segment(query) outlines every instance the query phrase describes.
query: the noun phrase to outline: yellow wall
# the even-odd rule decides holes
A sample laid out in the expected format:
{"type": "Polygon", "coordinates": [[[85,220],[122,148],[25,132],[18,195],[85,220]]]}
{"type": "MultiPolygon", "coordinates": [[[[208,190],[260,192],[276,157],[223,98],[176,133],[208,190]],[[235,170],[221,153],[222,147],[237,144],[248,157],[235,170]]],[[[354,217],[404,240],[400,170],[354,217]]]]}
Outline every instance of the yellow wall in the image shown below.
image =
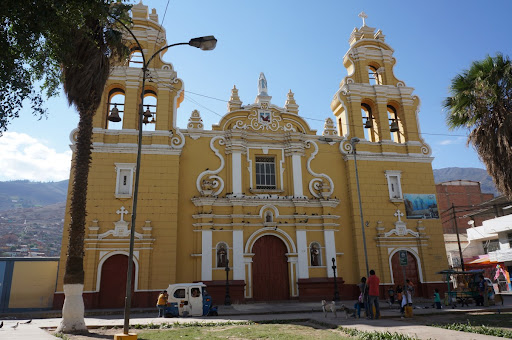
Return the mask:
{"type": "Polygon", "coordinates": [[[48,308],[52,307],[55,288],[55,280],[57,273],[58,262],[54,261],[37,261],[33,262],[23,261],[16,261],[14,266],[9,303],[9,308],[48,308]]]}

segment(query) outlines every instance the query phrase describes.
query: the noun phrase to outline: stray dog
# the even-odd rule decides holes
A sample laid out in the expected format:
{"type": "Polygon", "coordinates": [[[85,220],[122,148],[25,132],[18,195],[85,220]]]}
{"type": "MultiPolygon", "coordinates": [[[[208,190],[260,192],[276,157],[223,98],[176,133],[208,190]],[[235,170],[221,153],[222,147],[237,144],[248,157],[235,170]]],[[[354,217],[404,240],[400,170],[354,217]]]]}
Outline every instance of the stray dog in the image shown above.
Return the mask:
{"type": "Polygon", "coordinates": [[[329,303],[328,303],[324,300],[322,300],[322,309],[324,313],[324,316],[327,317],[327,313],[329,312],[333,312],[335,317],[337,317],[336,308],[335,302],[333,301],[329,303]]]}
{"type": "Polygon", "coordinates": [[[342,304],[340,308],[340,309],[342,309],[340,310],[345,312],[346,319],[350,318],[349,317],[349,315],[353,315],[355,318],[355,310],[349,308],[343,304],[342,304]]]}

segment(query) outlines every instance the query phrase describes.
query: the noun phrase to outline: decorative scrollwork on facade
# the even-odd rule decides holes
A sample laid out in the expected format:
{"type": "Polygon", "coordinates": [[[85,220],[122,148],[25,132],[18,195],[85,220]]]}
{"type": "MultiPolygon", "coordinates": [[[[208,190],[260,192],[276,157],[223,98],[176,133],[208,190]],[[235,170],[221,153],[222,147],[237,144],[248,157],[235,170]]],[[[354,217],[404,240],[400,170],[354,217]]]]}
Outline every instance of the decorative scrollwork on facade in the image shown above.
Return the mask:
{"type": "Polygon", "coordinates": [[[181,133],[180,129],[176,127],[175,130],[175,136],[171,138],[171,147],[175,149],[182,149],[185,143],[185,138],[183,134],[184,133],[181,133]]]}
{"type": "Polygon", "coordinates": [[[353,149],[352,146],[348,140],[343,140],[339,145],[339,147],[340,153],[345,154],[352,153],[353,149]]]}
{"type": "Polygon", "coordinates": [[[215,196],[222,192],[224,186],[224,182],[222,178],[216,175],[223,169],[225,165],[225,161],[219,151],[214,145],[217,140],[219,141],[219,145],[225,145],[226,139],[222,136],[217,136],[212,138],[210,142],[210,148],[220,160],[220,165],[218,169],[214,170],[210,170],[208,169],[202,172],[197,178],[196,183],[196,187],[198,191],[204,196],[215,196]]]}
{"type": "Polygon", "coordinates": [[[291,131],[296,132],[296,130],[292,123],[288,123],[282,124],[282,118],[278,115],[272,112],[265,112],[265,116],[259,111],[249,114],[248,117],[249,123],[243,120],[237,120],[233,126],[233,129],[243,129],[245,130],[250,128],[254,130],[264,130],[271,131],[275,132],[279,130],[286,131],[284,132],[291,131]]]}
{"type": "Polygon", "coordinates": [[[315,149],[309,158],[307,162],[307,169],[310,174],[315,177],[309,183],[309,191],[314,197],[327,199],[331,196],[334,190],[334,184],[331,178],[325,174],[321,173],[319,174],[315,172],[311,169],[311,162],[315,157],[318,152],[318,145],[312,140],[307,140],[305,143],[306,148],[310,148],[312,144],[315,149]]]}

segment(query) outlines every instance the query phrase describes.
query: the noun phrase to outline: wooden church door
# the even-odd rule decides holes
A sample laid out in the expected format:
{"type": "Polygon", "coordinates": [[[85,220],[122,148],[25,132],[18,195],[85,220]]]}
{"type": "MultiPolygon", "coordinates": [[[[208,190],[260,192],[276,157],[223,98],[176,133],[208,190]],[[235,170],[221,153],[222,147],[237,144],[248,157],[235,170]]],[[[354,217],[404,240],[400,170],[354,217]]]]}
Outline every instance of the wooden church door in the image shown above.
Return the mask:
{"type": "Polygon", "coordinates": [[[258,239],[253,246],[252,280],[253,286],[253,299],[256,301],[267,301],[286,300],[290,298],[289,289],[289,285],[288,264],[286,255],[287,251],[286,245],[278,237],[266,235],[258,239]]]}
{"type": "Polygon", "coordinates": [[[419,278],[419,274],[418,265],[415,257],[409,252],[407,252],[407,266],[405,266],[405,278],[404,280],[403,268],[400,264],[399,256],[399,252],[396,252],[393,256],[391,261],[392,265],[394,284],[403,286],[405,284],[405,280],[408,279],[414,284],[415,290],[414,296],[422,296],[422,290],[421,284],[419,278]]]}
{"type": "MultiPolygon", "coordinates": [[[[122,308],[125,304],[126,286],[128,259],[126,255],[117,254],[110,257],[102,265],[99,298],[99,308],[122,308]]],[[[135,264],[132,267],[132,295],[133,297],[135,273],[135,264]]]]}

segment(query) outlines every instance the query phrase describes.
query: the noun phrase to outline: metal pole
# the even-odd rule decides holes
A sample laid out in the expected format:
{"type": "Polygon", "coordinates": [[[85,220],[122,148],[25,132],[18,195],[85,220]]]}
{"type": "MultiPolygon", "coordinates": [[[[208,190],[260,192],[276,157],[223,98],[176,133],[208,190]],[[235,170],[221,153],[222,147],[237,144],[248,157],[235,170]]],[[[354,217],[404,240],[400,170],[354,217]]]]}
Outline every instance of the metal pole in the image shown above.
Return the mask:
{"type": "Polygon", "coordinates": [[[452,204],[452,208],[454,223],[456,232],[460,258],[462,271],[465,271],[465,269],[463,257],[460,240],[458,228],[457,217],[455,211],[455,207],[453,202],[452,204]]]}
{"type": "Polygon", "coordinates": [[[229,270],[230,272],[229,263],[229,259],[226,260],[226,265],[225,269],[226,273],[226,287],[225,300],[224,305],[231,305],[231,301],[229,291],[229,270]]]}
{"type": "Polygon", "coordinates": [[[335,264],[335,259],[333,256],[332,261],[333,265],[332,266],[334,277],[334,296],[333,300],[335,301],[339,301],[340,299],[337,285],[336,268],[337,268],[335,264]]]}
{"type": "Polygon", "coordinates": [[[356,181],[358,197],[360,216],[360,220],[361,224],[363,241],[365,261],[366,268],[367,278],[369,278],[369,269],[367,251],[365,235],[365,229],[364,222],[362,205],[361,200],[360,187],[359,183],[357,163],[356,150],[356,143],[359,142],[359,138],[355,137],[353,138],[352,138],[350,142],[352,146],[354,158],[355,169],[356,181]]]}

